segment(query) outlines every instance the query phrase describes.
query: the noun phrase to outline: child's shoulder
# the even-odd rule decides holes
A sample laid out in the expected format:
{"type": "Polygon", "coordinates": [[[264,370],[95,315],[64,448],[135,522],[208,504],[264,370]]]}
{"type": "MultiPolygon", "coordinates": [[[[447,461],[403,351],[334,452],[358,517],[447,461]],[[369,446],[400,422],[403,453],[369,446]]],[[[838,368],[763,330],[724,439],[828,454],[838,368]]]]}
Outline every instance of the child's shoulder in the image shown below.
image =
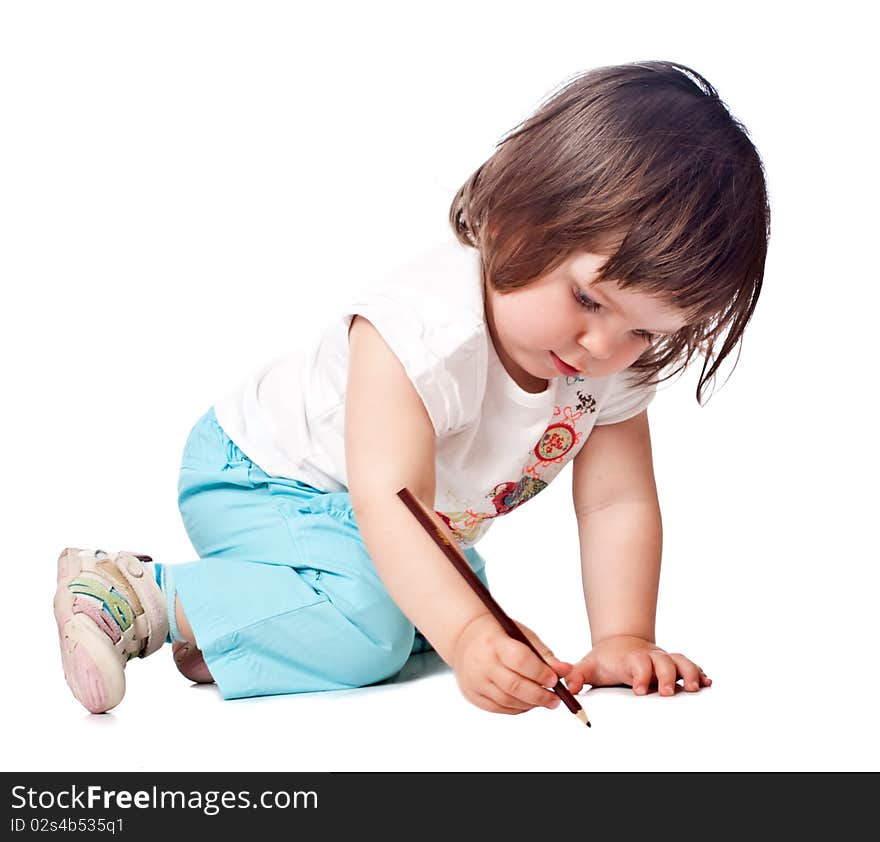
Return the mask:
{"type": "Polygon", "coordinates": [[[449,238],[437,241],[397,261],[388,269],[373,274],[372,278],[355,293],[353,303],[356,307],[368,306],[399,309],[401,318],[411,317],[430,329],[454,329],[458,332],[482,326],[484,320],[482,286],[479,254],[476,249],[463,246],[450,234],[449,238]]]}

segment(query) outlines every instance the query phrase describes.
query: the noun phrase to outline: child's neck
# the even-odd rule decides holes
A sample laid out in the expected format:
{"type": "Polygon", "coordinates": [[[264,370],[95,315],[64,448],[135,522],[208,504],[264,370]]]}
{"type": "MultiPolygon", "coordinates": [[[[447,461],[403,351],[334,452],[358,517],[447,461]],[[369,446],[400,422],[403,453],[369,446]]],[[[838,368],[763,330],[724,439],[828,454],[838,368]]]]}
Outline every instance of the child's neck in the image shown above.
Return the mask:
{"type": "Polygon", "coordinates": [[[487,295],[487,289],[484,281],[483,290],[484,314],[491,341],[497,355],[505,370],[514,382],[526,393],[538,394],[546,391],[549,385],[549,380],[537,378],[518,366],[507,353],[499,339],[496,329],[491,304],[491,297],[487,295]]]}

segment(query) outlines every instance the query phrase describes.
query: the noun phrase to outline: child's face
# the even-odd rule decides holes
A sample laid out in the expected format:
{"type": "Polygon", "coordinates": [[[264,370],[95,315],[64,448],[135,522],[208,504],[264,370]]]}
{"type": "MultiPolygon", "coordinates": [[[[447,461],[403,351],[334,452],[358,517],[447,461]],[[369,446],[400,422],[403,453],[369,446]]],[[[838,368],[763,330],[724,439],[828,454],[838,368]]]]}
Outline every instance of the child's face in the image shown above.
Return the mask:
{"type": "Polygon", "coordinates": [[[558,366],[558,359],[587,377],[603,377],[626,369],[647,349],[651,335],[676,332],[687,324],[684,313],[645,293],[622,289],[612,282],[593,283],[606,257],[585,251],[572,253],[559,267],[527,286],[502,294],[490,288],[486,288],[486,314],[496,351],[509,374],[525,391],[542,392],[548,379],[573,373],[558,366]]]}

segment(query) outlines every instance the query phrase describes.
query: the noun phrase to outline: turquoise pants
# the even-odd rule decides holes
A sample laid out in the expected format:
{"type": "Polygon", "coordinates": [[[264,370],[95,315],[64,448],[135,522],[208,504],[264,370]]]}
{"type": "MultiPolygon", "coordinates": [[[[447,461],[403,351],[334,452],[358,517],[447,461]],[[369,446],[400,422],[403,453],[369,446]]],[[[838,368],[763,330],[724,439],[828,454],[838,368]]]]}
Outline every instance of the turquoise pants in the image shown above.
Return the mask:
{"type": "MultiPolygon", "coordinates": [[[[179,507],[187,533],[201,560],[190,563],[163,566],[165,594],[178,597],[207,664],[224,699],[349,688],[372,684],[396,675],[411,655],[431,648],[387,593],[362,541],[347,492],[323,492],[295,480],[267,475],[230,440],[218,423],[212,407],[194,426],[185,444],[179,480],[179,507]]],[[[486,584],[484,560],[473,547],[463,551],[476,574],[486,584]]]]}

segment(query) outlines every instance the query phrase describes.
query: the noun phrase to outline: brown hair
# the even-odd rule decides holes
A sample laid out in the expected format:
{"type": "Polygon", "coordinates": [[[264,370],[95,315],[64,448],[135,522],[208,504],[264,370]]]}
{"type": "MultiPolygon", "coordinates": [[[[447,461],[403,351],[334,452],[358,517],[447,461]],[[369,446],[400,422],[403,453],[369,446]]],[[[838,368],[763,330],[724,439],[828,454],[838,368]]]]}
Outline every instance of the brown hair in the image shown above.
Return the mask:
{"type": "Polygon", "coordinates": [[[497,144],[495,153],[468,178],[451,203],[449,220],[460,242],[480,250],[483,275],[500,292],[524,286],[556,268],[578,249],[609,255],[597,278],[654,295],[688,314],[688,325],[670,337],[657,337],[633,366],[637,383],[658,383],[683,370],[698,351],[705,357],[695,396],[700,404],[721,363],[740,342],[761,290],[769,233],[770,214],[762,162],[743,125],[732,116],[708,80],[684,65],[660,60],[599,68],[575,76],[497,144]]]}

